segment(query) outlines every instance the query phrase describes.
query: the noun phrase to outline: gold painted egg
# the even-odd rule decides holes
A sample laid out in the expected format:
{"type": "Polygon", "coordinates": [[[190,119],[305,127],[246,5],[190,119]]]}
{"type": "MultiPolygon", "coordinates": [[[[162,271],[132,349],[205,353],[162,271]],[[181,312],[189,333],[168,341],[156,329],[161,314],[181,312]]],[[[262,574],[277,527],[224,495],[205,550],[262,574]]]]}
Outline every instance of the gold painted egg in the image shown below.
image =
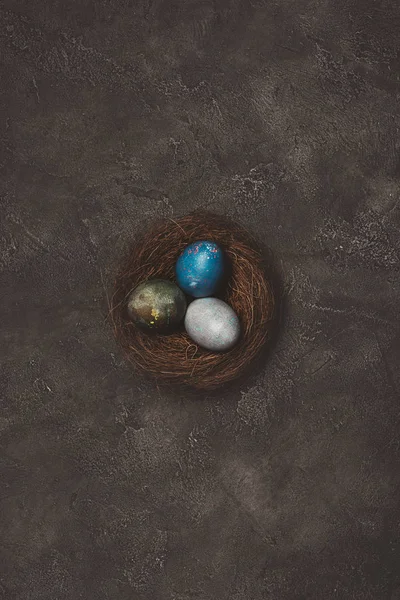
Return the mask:
{"type": "Polygon", "coordinates": [[[161,279],[154,279],[145,282],[136,287],[131,293],[128,300],[127,308],[129,316],[135,324],[144,329],[162,332],[167,332],[176,329],[182,321],[185,315],[186,309],[186,299],[184,294],[177,285],[170,281],[161,279]]]}

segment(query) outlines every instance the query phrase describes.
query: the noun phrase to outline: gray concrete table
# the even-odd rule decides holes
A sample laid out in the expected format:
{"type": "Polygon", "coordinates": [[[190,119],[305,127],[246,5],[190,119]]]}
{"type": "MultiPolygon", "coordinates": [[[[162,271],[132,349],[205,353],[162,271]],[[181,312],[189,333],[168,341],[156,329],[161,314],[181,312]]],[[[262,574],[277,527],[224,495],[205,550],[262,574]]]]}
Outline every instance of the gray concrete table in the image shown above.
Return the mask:
{"type": "Polygon", "coordinates": [[[37,600],[286,600],[315,599],[394,600],[400,598],[399,423],[399,54],[400,10],[398,3],[367,0],[289,2],[285,0],[96,0],[3,0],[0,10],[0,190],[1,204],[0,267],[1,302],[0,599],[37,600]],[[233,217],[273,249],[282,284],[283,317],[279,339],[262,369],[228,392],[197,398],[160,391],[154,384],[135,378],[114,342],[106,317],[113,276],[120,254],[142,226],[160,216],[175,218],[199,207],[233,217]]]}

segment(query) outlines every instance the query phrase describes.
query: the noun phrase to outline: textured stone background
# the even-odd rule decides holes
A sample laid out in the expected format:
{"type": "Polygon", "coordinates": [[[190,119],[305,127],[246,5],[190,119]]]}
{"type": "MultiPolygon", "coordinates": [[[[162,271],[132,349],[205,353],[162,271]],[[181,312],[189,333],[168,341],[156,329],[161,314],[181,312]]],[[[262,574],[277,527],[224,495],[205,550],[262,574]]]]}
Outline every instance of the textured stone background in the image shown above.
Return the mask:
{"type": "Polygon", "coordinates": [[[284,600],[317,599],[394,600],[400,598],[399,227],[399,73],[400,7],[395,0],[3,0],[0,10],[1,326],[1,385],[0,598],[7,600],[95,600],[284,600]],[[107,294],[118,257],[143,223],[161,215],[173,218],[199,206],[235,217],[274,250],[283,285],[285,314],[279,339],[264,369],[228,393],[197,399],[160,392],[154,384],[135,379],[114,342],[106,321],[107,294]]]}

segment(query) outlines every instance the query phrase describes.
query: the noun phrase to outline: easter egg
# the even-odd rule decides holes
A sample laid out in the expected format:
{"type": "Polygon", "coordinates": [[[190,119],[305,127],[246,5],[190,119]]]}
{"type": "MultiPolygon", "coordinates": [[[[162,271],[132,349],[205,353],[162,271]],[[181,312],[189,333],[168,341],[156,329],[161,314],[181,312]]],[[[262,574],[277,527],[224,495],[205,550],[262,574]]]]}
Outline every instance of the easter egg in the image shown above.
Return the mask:
{"type": "Polygon", "coordinates": [[[213,295],[217,290],[223,278],[225,269],[223,250],[215,243],[211,241],[204,241],[200,240],[193,243],[186,247],[176,263],[176,276],[177,282],[181,289],[189,295],[199,298],[213,295]]]}
{"type": "Polygon", "coordinates": [[[226,351],[230,349],[238,342],[240,335],[240,325],[239,318],[231,307],[220,299],[208,297],[195,300],[188,306],[186,313],[184,322],[186,331],[192,340],[200,346],[208,350],[215,351],[226,351]]]}
{"type": "Polygon", "coordinates": [[[129,316],[135,324],[147,330],[166,331],[176,328],[183,319],[186,309],[186,299],[182,291],[172,282],[161,279],[154,279],[145,282],[136,287],[129,296],[127,308],[129,316]]]}

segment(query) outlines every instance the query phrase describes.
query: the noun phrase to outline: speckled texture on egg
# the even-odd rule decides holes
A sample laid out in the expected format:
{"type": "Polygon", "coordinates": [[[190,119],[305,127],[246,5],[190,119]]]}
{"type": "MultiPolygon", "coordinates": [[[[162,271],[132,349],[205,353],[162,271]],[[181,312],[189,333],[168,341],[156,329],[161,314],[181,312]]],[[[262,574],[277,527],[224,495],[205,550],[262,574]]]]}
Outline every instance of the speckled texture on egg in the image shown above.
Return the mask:
{"type": "Polygon", "coordinates": [[[139,326],[149,330],[164,331],[171,330],[178,326],[185,314],[186,308],[186,300],[182,291],[172,282],[160,279],[155,279],[143,283],[134,289],[129,298],[127,308],[130,318],[139,326]]]}
{"type": "Polygon", "coordinates": [[[223,251],[215,242],[209,241],[201,240],[193,243],[187,246],[179,258],[176,265],[176,274],[178,285],[188,294],[197,298],[214,295],[221,283],[224,274],[225,264],[223,251]]]}
{"type": "Polygon", "coordinates": [[[221,300],[216,298],[202,298],[194,301],[188,307],[185,318],[185,327],[188,334],[194,342],[206,349],[213,351],[226,351],[230,349],[238,342],[240,335],[240,321],[233,309],[227,304],[221,300]]]}

